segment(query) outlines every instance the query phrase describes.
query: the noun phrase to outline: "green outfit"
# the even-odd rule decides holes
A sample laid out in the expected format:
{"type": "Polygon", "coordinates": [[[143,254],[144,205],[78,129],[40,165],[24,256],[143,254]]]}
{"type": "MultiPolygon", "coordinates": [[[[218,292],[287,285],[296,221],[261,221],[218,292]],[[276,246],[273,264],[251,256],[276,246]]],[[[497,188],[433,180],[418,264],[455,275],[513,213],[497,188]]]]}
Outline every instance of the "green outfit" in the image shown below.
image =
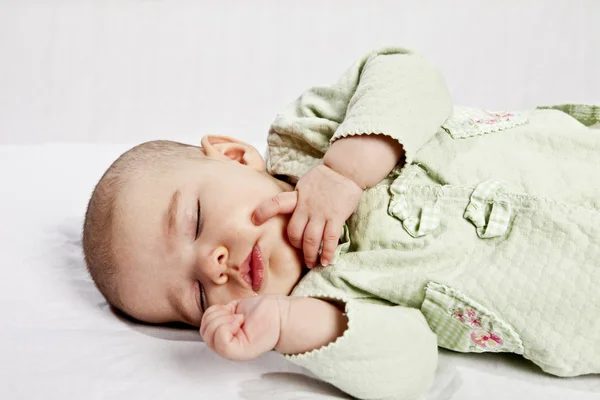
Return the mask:
{"type": "Polygon", "coordinates": [[[600,372],[600,274],[600,132],[600,108],[568,105],[516,112],[497,112],[454,106],[440,73],[418,54],[404,49],[390,48],[369,53],[348,70],[335,85],[312,88],[276,117],[269,133],[267,161],[269,172],[295,180],[320,162],[332,141],[353,134],[386,134],[404,146],[406,162],[376,186],[365,191],[355,213],[348,219],[333,264],[310,271],[293,291],[293,295],[344,300],[350,326],[341,338],[321,349],[288,358],[350,394],[360,398],[395,399],[418,399],[430,384],[436,367],[437,345],[460,352],[510,352],[521,354],[551,374],[566,376],[600,372]]]}

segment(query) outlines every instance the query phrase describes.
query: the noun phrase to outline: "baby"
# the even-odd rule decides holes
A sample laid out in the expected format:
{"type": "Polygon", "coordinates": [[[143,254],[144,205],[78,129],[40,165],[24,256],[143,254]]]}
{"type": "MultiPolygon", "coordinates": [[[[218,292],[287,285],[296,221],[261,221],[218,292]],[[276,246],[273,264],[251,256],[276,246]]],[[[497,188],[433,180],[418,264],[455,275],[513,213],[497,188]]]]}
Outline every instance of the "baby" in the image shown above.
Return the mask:
{"type": "Polygon", "coordinates": [[[86,215],[83,236],[85,259],[94,282],[110,303],[136,319],[154,324],[179,320],[198,327],[207,346],[230,360],[249,360],[273,349],[354,397],[369,399],[418,399],[431,383],[436,366],[438,346],[461,352],[510,352],[523,355],[549,373],[565,377],[600,372],[600,230],[600,130],[600,108],[592,106],[562,106],[518,112],[495,112],[454,106],[439,72],[423,57],[406,49],[386,48],[370,52],[351,67],[335,85],[311,88],[274,119],[269,134],[266,162],[252,145],[228,137],[206,136],[199,147],[166,141],[145,142],[122,155],[106,172],[94,190],[86,215]]]}

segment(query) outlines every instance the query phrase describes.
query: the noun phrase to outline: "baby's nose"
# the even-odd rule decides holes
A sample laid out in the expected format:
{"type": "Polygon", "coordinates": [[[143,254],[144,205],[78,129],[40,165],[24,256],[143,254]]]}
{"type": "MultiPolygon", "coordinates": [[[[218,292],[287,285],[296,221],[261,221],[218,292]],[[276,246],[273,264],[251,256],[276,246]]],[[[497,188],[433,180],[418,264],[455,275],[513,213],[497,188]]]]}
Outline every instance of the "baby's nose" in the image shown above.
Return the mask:
{"type": "Polygon", "coordinates": [[[213,254],[213,258],[219,266],[227,267],[228,257],[228,253],[227,249],[223,246],[221,246],[217,248],[213,254]]]}
{"type": "Polygon", "coordinates": [[[202,260],[200,260],[199,265],[205,278],[210,280],[217,284],[222,284],[226,282],[228,277],[227,271],[228,267],[229,252],[228,252],[227,248],[221,246],[216,248],[210,253],[204,256],[202,260]]]}
{"type": "Polygon", "coordinates": [[[208,263],[210,272],[216,274],[216,275],[223,274],[227,271],[228,267],[229,255],[228,249],[223,246],[218,246],[212,252],[209,257],[208,263]]]}

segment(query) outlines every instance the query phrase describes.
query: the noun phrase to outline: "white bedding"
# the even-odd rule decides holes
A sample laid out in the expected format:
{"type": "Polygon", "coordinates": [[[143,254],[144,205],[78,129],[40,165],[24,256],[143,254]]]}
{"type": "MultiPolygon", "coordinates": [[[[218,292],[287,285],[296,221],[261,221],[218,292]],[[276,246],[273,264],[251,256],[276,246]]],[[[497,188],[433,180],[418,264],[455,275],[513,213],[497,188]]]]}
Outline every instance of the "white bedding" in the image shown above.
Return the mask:
{"type": "MultiPolygon", "coordinates": [[[[235,363],[221,359],[209,351],[195,331],[181,328],[145,326],[133,323],[113,313],[91,283],[85,271],[80,249],[80,228],[87,199],[96,181],[110,162],[129,146],[123,145],[48,144],[33,146],[0,146],[0,316],[0,399],[164,399],[169,398],[218,399],[323,399],[346,398],[339,391],[314,379],[273,352],[251,362],[235,363]]],[[[463,355],[443,352],[434,388],[429,395],[429,399],[487,399],[600,399],[600,377],[592,376],[570,379],[553,378],[543,374],[533,366],[517,357],[490,355],[463,355]]]]}

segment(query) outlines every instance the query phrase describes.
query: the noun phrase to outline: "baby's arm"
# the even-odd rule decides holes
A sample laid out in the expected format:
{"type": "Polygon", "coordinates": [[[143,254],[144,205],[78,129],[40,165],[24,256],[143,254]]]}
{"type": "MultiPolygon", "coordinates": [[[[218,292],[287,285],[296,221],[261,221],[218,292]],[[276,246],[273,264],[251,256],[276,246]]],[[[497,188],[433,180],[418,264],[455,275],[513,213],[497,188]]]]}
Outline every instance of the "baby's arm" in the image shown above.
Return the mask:
{"type": "Polygon", "coordinates": [[[223,357],[237,361],[253,359],[265,352],[275,349],[284,354],[295,354],[307,352],[320,348],[336,340],[347,329],[347,320],[340,308],[333,304],[322,300],[306,297],[291,297],[275,295],[261,295],[231,302],[223,306],[218,305],[210,307],[203,317],[200,331],[206,344],[223,357]]]}
{"type": "Polygon", "coordinates": [[[444,121],[452,112],[452,102],[441,75],[427,60],[416,54],[400,49],[386,49],[372,53],[354,66],[333,86],[313,88],[302,95],[283,113],[278,116],[272,126],[269,139],[270,148],[268,165],[270,172],[282,174],[300,172],[296,192],[279,194],[277,198],[267,200],[257,211],[255,223],[259,224],[278,213],[293,213],[287,230],[292,245],[303,249],[307,266],[315,266],[320,244],[323,242],[321,264],[331,263],[343,224],[357,206],[362,190],[380,182],[400,160],[411,163],[420,147],[434,136],[444,121]],[[312,166],[308,172],[302,173],[302,165],[312,166]]]}
{"type": "Polygon", "coordinates": [[[344,137],[334,142],[325,154],[323,161],[324,165],[350,179],[364,190],[376,185],[386,177],[399,162],[404,153],[401,144],[390,136],[378,135],[361,135],[344,137]]]}
{"type": "Polygon", "coordinates": [[[315,167],[300,179],[294,192],[283,192],[261,204],[254,214],[254,222],[259,225],[271,217],[280,213],[293,213],[288,226],[288,235],[292,245],[303,249],[306,265],[310,268],[316,265],[319,249],[322,242],[321,264],[328,265],[332,261],[344,223],[356,209],[363,190],[375,185],[388,175],[402,157],[403,153],[402,145],[392,138],[382,135],[360,135],[342,138],[333,143],[325,155],[323,164],[315,167]]]}
{"type": "Polygon", "coordinates": [[[327,345],[340,337],[347,328],[347,319],[343,313],[343,305],[338,305],[318,299],[307,297],[287,297],[287,311],[283,315],[279,340],[274,349],[283,354],[299,354],[309,352],[327,345]]]}
{"type": "Polygon", "coordinates": [[[207,345],[224,357],[234,360],[250,360],[274,348],[293,362],[309,370],[318,377],[355,397],[363,399],[419,399],[431,383],[437,363],[437,345],[435,337],[428,327],[420,311],[410,308],[351,300],[331,303],[323,300],[305,297],[290,297],[261,295],[234,302],[226,306],[211,306],[203,318],[201,332],[207,345]],[[337,305],[345,305],[343,312],[337,305]]]}

